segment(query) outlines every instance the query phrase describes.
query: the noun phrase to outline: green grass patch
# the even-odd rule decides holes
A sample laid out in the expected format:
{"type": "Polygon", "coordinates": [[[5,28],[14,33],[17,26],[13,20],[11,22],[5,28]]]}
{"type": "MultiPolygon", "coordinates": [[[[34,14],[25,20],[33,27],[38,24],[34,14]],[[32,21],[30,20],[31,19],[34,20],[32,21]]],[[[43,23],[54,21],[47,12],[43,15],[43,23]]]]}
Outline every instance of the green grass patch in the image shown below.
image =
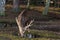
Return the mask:
{"type": "Polygon", "coordinates": [[[11,39],[12,40],[41,40],[39,39],[44,40],[42,39],[48,40],[48,38],[30,38],[32,39],[26,38],[20,38],[20,37],[9,34],[0,34],[0,36],[7,37],[11,39]]]}
{"type": "MultiPolygon", "coordinates": [[[[47,40],[54,39],[55,40],[60,39],[60,35],[57,35],[53,32],[45,31],[39,30],[41,31],[37,30],[30,30],[31,32],[30,33],[34,35],[34,34],[39,35],[40,35],[40,38],[29,38],[31,39],[27,38],[22,38],[18,36],[13,35],[13,34],[1,33],[0,32],[0,36],[7,37],[11,39],[12,40],[47,40]]],[[[28,33],[27,31],[26,33],[28,33]]]]}
{"type": "Polygon", "coordinates": [[[42,37],[51,38],[60,39],[60,35],[57,34],[53,32],[49,31],[45,31],[39,30],[41,31],[37,30],[32,30],[30,33],[34,35],[34,34],[39,35],[42,37]]]}

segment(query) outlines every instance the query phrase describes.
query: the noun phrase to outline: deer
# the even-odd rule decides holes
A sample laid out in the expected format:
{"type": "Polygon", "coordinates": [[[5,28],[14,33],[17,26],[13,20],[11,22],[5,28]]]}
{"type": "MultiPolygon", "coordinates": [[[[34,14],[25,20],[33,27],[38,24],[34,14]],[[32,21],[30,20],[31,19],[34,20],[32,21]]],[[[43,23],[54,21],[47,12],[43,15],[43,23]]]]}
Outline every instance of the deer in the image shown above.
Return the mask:
{"type": "Polygon", "coordinates": [[[32,24],[34,22],[34,19],[30,20],[29,24],[27,20],[27,24],[25,24],[26,23],[25,18],[23,15],[26,10],[25,8],[18,16],[18,17],[15,18],[16,19],[16,23],[17,23],[19,30],[19,33],[20,33],[21,37],[23,37],[24,36],[25,31],[27,31],[31,25],[32,26],[32,24]],[[22,23],[22,22],[24,22],[22,23]],[[25,22],[24,21],[25,21],[25,22]],[[24,24],[23,24],[24,23],[24,24]],[[25,25],[24,24],[25,24],[25,25]]]}

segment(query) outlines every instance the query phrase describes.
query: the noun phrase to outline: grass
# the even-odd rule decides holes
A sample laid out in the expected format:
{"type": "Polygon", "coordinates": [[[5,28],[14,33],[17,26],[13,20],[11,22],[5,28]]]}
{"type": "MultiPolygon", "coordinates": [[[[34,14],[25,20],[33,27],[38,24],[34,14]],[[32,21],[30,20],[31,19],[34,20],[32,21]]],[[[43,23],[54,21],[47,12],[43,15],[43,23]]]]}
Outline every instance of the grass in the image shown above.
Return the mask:
{"type": "MultiPolygon", "coordinates": [[[[0,34],[0,36],[4,36],[4,37],[7,37],[10,38],[11,40],[19,40],[20,39],[20,40],[24,40],[25,39],[25,40],[28,40],[28,38],[20,38],[16,36],[14,36],[10,34],[0,34]]],[[[35,40],[37,39],[37,38],[35,40]]],[[[34,39],[34,38],[33,39],[34,39]]]]}
{"type": "Polygon", "coordinates": [[[60,35],[57,35],[56,33],[49,31],[45,31],[39,30],[41,31],[32,30],[32,32],[30,33],[40,35],[41,37],[45,37],[50,38],[60,39],[60,35]]]}
{"type": "Polygon", "coordinates": [[[12,23],[16,23],[15,19],[0,19],[0,23],[5,22],[12,23]]]}
{"type": "MultiPolygon", "coordinates": [[[[55,40],[60,39],[60,35],[57,35],[53,32],[45,31],[39,30],[41,31],[37,30],[30,30],[31,32],[30,33],[34,35],[34,34],[39,35],[40,35],[40,38],[30,38],[32,39],[26,38],[21,38],[21,37],[10,34],[4,33],[0,33],[0,36],[7,37],[11,39],[12,40],[47,40],[54,39],[55,40]]],[[[26,31],[26,33],[27,33],[27,32],[26,31]]]]}
{"type": "Polygon", "coordinates": [[[0,34],[0,36],[7,37],[13,40],[15,40],[20,39],[16,36],[14,36],[10,34],[0,34]]]}
{"type": "Polygon", "coordinates": [[[16,36],[9,34],[0,34],[0,36],[3,36],[11,39],[12,40],[49,40],[51,38],[30,38],[32,39],[26,38],[20,38],[17,36],[16,36]]]}

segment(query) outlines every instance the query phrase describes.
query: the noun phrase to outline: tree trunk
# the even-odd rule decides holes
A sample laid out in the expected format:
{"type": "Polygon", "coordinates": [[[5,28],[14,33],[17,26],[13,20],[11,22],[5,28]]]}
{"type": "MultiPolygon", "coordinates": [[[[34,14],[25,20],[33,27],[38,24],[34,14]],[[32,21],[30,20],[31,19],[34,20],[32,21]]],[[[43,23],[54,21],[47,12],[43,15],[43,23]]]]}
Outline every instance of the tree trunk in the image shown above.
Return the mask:
{"type": "Polygon", "coordinates": [[[13,0],[13,11],[17,13],[19,10],[19,0],[13,0]]]}
{"type": "Polygon", "coordinates": [[[50,4],[50,0],[46,0],[46,2],[45,7],[43,11],[43,15],[47,15],[49,8],[50,4]]]}
{"type": "Polygon", "coordinates": [[[30,0],[27,0],[27,4],[26,8],[29,8],[30,2],[30,0]]]}
{"type": "Polygon", "coordinates": [[[1,17],[3,15],[5,15],[5,0],[0,0],[0,13],[1,17]]]}

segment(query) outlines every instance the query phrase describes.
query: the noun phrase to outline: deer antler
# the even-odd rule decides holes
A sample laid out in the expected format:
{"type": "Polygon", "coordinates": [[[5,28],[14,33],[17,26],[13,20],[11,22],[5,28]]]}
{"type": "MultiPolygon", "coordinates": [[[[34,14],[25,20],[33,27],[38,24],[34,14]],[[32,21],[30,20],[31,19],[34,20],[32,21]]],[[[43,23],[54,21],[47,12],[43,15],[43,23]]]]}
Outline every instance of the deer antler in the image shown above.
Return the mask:
{"type": "Polygon", "coordinates": [[[18,16],[17,18],[16,16],[16,20],[19,30],[19,32],[21,35],[22,38],[24,33],[27,29],[28,28],[31,26],[32,26],[32,24],[34,21],[34,19],[29,22],[31,23],[27,24],[28,25],[23,28],[23,25],[21,21],[22,21],[22,16],[23,18],[22,14],[27,10],[23,10],[18,16]]]}
{"type": "Polygon", "coordinates": [[[21,22],[22,16],[22,15],[25,11],[25,8],[18,16],[17,18],[16,16],[16,20],[19,30],[19,31],[21,35],[22,37],[23,35],[23,30],[22,26],[23,26],[21,22]]]}
{"type": "Polygon", "coordinates": [[[21,26],[22,26],[20,22],[18,20],[16,16],[16,20],[19,30],[19,31],[21,35],[22,37],[23,35],[23,30],[21,26]]]}
{"type": "Polygon", "coordinates": [[[28,28],[33,25],[31,24],[34,22],[34,18],[33,21],[32,19],[28,25],[27,23],[27,27],[26,25],[23,32],[24,33],[27,29],[28,28]]]}
{"type": "Polygon", "coordinates": [[[25,30],[31,26],[33,25],[31,24],[35,21],[33,20],[35,19],[31,20],[29,24],[26,25],[28,26],[25,26],[25,30]]]}
{"type": "Polygon", "coordinates": [[[22,18],[22,14],[27,10],[25,9],[18,15],[18,18],[22,19],[20,18],[22,18]]]}

